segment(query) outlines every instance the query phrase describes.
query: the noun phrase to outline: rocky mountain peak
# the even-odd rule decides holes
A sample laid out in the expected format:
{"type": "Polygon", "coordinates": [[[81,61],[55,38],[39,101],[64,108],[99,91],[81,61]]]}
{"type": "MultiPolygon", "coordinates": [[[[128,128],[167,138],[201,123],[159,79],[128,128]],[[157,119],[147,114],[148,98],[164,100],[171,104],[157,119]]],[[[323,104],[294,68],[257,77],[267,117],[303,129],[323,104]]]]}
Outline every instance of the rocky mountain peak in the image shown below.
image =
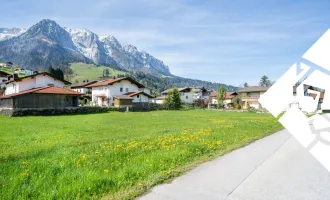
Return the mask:
{"type": "Polygon", "coordinates": [[[10,60],[21,65],[26,68],[34,68],[41,65],[54,64],[67,65],[71,62],[78,61],[82,61],[91,62],[98,65],[115,66],[127,70],[132,70],[143,71],[157,76],[164,75],[171,75],[167,66],[161,61],[147,53],[141,51],[135,46],[128,44],[121,44],[113,35],[104,35],[100,36],[86,29],[79,29],[63,28],[54,21],[48,19],[44,19],[31,27],[24,33],[19,36],[0,42],[0,47],[6,50],[0,53],[0,59],[10,60]],[[30,53],[35,59],[28,56],[30,53]],[[46,57],[48,59],[42,59],[46,57]]]}
{"type": "Polygon", "coordinates": [[[28,29],[25,33],[21,35],[22,39],[26,40],[30,39],[30,40],[34,39],[38,40],[41,39],[54,45],[56,44],[60,45],[65,48],[72,49],[70,50],[75,50],[75,46],[72,41],[71,37],[68,32],[54,21],[48,19],[44,19],[39,22],[28,29]]]}

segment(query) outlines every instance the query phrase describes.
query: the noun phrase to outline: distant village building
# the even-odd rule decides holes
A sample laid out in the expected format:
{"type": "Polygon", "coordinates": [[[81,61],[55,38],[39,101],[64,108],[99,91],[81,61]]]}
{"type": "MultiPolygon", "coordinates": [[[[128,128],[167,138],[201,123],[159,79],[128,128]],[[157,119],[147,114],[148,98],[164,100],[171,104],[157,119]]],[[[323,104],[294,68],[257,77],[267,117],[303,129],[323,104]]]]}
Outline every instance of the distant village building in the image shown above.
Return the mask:
{"type": "Polygon", "coordinates": [[[258,100],[259,100],[260,96],[264,94],[270,87],[271,86],[266,87],[262,86],[251,86],[243,88],[237,90],[237,93],[240,94],[241,99],[243,103],[242,109],[247,109],[250,107],[252,107],[256,109],[261,109],[262,107],[258,100]]]}
{"type": "Polygon", "coordinates": [[[159,104],[165,104],[166,100],[166,96],[159,96],[161,97],[157,97],[154,99],[154,103],[159,104]]]}
{"type": "Polygon", "coordinates": [[[82,83],[78,83],[74,84],[71,85],[70,88],[75,91],[78,92],[86,94],[92,94],[92,90],[91,88],[87,88],[87,86],[93,84],[97,82],[98,81],[95,81],[83,80],[82,83]]]}
{"type": "Polygon", "coordinates": [[[129,102],[133,103],[134,102],[149,102],[153,98],[150,93],[151,91],[143,85],[133,79],[129,77],[123,77],[119,78],[115,78],[107,80],[99,81],[89,85],[85,86],[87,88],[91,88],[92,92],[92,104],[99,106],[115,106],[119,107],[126,106],[129,102]]]}
{"type": "MultiPolygon", "coordinates": [[[[224,108],[232,108],[233,106],[233,98],[238,95],[236,92],[226,92],[224,96],[223,102],[224,106],[224,108]]],[[[218,92],[214,91],[213,90],[210,94],[209,104],[210,103],[212,105],[217,105],[218,103],[218,92]]]]}
{"type": "Polygon", "coordinates": [[[13,65],[13,63],[11,62],[6,62],[5,65],[6,68],[11,68],[13,65]]]}
{"type": "MultiPolygon", "coordinates": [[[[181,101],[185,103],[191,104],[195,101],[199,99],[209,99],[209,94],[210,96],[211,91],[206,90],[204,87],[186,87],[184,88],[178,88],[178,90],[180,94],[181,101]]],[[[173,91],[173,87],[172,89],[168,89],[164,91],[161,93],[161,97],[157,97],[156,99],[156,103],[163,104],[164,102],[164,98],[165,100],[169,93],[173,91]]]]}
{"type": "Polygon", "coordinates": [[[19,68],[15,70],[15,74],[16,73],[23,75],[29,75],[27,76],[32,75],[34,74],[34,71],[26,69],[20,68],[19,68]]]}
{"type": "Polygon", "coordinates": [[[216,91],[212,91],[209,96],[209,103],[214,105],[218,104],[218,92],[216,91]]]}
{"type": "Polygon", "coordinates": [[[13,64],[12,62],[7,62],[5,63],[0,63],[0,67],[10,68],[14,65],[13,64]]]}
{"type": "Polygon", "coordinates": [[[7,81],[8,77],[9,76],[11,75],[5,72],[1,71],[0,72],[0,86],[1,86],[3,82],[7,81]]]}
{"type": "Polygon", "coordinates": [[[27,76],[20,78],[16,74],[9,76],[7,80],[4,84],[6,85],[6,89],[4,95],[0,97],[0,108],[55,108],[74,107],[78,107],[78,97],[83,94],[67,89],[63,88],[66,84],[70,84],[70,82],[60,79],[48,73],[44,72],[44,73],[35,74],[27,76]]]}
{"type": "Polygon", "coordinates": [[[233,98],[238,95],[236,92],[226,92],[224,96],[224,98],[223,103],[225,108],[232,108],[234,107],[233,98]]]}

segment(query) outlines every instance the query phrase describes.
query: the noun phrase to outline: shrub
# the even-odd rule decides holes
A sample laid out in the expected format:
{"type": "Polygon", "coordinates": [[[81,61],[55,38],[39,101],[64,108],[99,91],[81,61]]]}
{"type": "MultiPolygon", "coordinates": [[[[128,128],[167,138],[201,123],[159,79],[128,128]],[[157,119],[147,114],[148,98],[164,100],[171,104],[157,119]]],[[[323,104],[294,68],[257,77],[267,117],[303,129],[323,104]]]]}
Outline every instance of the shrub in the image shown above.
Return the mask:
{"type": "Polygon", "coordinates": [[[249,107],[248,110],[250,112],[257,112],[258,110],[257,109],[253,107],[249,107]]]}

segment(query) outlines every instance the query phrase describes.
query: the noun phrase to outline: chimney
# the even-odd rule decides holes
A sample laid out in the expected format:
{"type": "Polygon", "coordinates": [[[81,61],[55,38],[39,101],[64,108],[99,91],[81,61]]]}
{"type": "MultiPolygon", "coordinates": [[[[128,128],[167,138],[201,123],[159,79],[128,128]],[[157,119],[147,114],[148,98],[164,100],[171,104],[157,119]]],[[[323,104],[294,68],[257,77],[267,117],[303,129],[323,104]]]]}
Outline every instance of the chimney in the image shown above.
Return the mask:
{"type": "Polygon", "coordinates": [[[20,79],[19,78],[17,73],[16,73],[13,74],[14,80],[20,79]]]}
{"type": "Polygon", "coordinates": [[[84,83],[87,81],[83,80],[83,84],[84,83]]]}
{"type": "Polygon", "coordinates": [[[113,79],[116,79],[116,76],[113,76],[113,79]]]}

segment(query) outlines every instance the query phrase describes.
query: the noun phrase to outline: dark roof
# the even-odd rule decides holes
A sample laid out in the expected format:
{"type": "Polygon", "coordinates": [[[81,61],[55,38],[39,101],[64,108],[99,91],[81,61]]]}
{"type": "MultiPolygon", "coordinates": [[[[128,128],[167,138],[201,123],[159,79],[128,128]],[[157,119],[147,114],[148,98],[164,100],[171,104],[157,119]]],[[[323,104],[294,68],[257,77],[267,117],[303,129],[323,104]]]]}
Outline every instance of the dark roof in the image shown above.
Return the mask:
{"type": "Polygon", "coordinates": [[[35,88],[28,90],[23,91],[18,93],[15,93],[3,96],[0,96],[0,99],[6,99],[25,94],[35,93],[40,94],[58,94],[69,95],[73,95],[77,96],[79,95],[83,95],[83,93],[80,93],[72,90],[59,87],[55,86],[45,86],[43,87],[35,88]]]}
{"type": "Polygon", "coordinates": [[[97,82],[93,84],[86,86],[87,87],[95,87],[109,85],[113,85],[115,83],[125,80],[127,80],[136,85],[140,88],[144,88],[146,87],[133,79],[129,77],[123,77],[121,78],[111,79],[97,82]]]}
{"type": "Polygon", "coordinates": [[[128,96],[130,97],[137,96],[135,95],[142,94],[150,98],[155,98],[153,96],[146,93],[142,91],[137,91],[139,92],[130,92],[123,94],[128,96]]]}
{"type": "Polygon", "coordinates": [[[70,86],[72,89],[77,88],[83,88],[89,85],[98,82],[96,81],[87,81],[89,82],[85,82],[73,84],[70,86]]]}
{"type": "Polygon", "coordinates": [[[13,64],[12,62],[6,62],[6,64],[14,65],[13,64]]]}
{"type": "Polygon", "coordinates": [[[60,81],[61,81],[66,84],[71,84],[71,83],[63,79],[58,78],[47,72],[41,72],[43,73],[39,73],[23,77],[15,79],[11,79],[10,81],[3,82],[6,84],[13,82],[15,82],[28,78],[30,78],[40,75],[48,76],[60,81]]]}
{"type": "Polygon", "coordinates": [[[114,98],[121,100],[133,100],[133,98],[126,95],[117,95],[119,96],[114,96],[114,98]]]}
{"type": "Polygon", "coordinates": [[[263,87],[265,86],[248,86],[250,87],[241,88],[237,90],[238,93],[247,92],[265,92],[272,86],[263,87]]]}

